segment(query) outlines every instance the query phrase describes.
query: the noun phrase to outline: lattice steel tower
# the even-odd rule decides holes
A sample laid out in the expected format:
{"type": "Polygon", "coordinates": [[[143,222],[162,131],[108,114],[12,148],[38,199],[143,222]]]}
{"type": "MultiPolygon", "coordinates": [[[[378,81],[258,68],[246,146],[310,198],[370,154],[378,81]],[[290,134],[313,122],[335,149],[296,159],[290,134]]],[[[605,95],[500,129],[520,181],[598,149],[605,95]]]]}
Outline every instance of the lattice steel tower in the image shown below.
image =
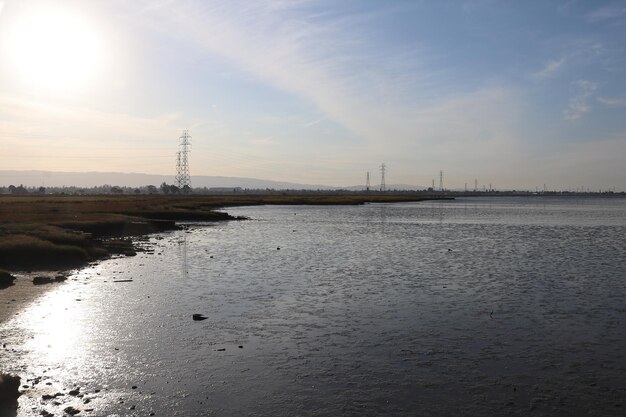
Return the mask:
{"type": "Polygon", "coordinates": [[[367,171],[366,180],[366,191],[369,192],[371,187],[370,186],[370,173],[371,172],[367,171]]]}
{"type": "Polygon", "coordinates": [[[179,149],[177,153],[177,165],[176,184],[180,191],[185,193],[190,191],[191,187],[189,168],[189,163],[188,159],[189,149],[191,145],[190,141],[191,137],[188,132],[188,130],[183,130],[183,134],[180,138],[179,149]]]}
{"type": "Polygon", "coordinates": [[[382,192],[386,191],[385,175],[386,171],[386,167],[385,163],[382,163],[380,168],[381,174],[381,180],[380,191],[382,192]]]}

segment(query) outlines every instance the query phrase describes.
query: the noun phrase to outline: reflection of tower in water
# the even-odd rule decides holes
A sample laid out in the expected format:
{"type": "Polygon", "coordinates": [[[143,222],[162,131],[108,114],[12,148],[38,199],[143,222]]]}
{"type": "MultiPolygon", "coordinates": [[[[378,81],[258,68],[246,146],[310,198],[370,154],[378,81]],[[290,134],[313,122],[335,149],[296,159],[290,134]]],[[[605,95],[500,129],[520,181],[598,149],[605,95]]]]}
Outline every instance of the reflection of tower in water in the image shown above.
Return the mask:
{"type": "Polygon", "coordinates": [[[445,211],[447,208],[443,200],[433,201],[431,206],[430,215],[432,221],[440,223],[444,223],[443,222],[446,216],[445,215],[445,211]]]}
{"type": "Polygon", "coordinates": [[[181,273],[183,277],[188,277],[188,268],[187,245],[187,240],[186,235],[187,231],[183,230],[177,240],[177,242],[179,249],[179,255],[181,263],[181,273]]]}
{"type": "Polygon", "coordinates": [[[379,215],[380,233],[384,234],[386,231],[387,219],[388,215],[387,211],[388,207],[384,204],[379,205],[379,215]]]}
{"type": "Polygon", "coordinates": [[[439,223],[443,223],[445,217],[445,213],[446,207],[444,206],[444,202],[440,200],[438,203],[437,218],[439,223]]]}
{"type": "Polygon", "coordinates": [[[366,205],[367,209],[363,211],[363,215],[366,225],[367,229],[376,230],[380,233],[385,233],[388,215],[387,208],[385,204],[373,204],[371,205],[366,205]]]}

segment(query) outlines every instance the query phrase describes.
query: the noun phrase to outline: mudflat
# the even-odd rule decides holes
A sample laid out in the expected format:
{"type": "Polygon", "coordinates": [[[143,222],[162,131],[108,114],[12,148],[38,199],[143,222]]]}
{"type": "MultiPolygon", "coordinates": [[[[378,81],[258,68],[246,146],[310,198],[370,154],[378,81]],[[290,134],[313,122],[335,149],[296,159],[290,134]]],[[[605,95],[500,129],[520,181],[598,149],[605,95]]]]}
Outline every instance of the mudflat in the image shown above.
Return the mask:
{"type": "Polygon", "coordinates": [[[39,276],[50,277],[53,283],[59,272],[84,266],[88,263],[117,254],[132,256],[136,253],[131,237],[178,228],[176,221],[222,221],[239,219],[217,209],[227,207],[271,204],[278,205],[352,205],[373,202],[402,202],[430,200],[438,197],[406,193],[338,194],[274,194],[100,196],[0,196],[0,268],[6,269],[16,277],[14,284],[0,289],[0,322],[6,321],[48,289],[57,285],[34,285],[33,280],[39,276]]]}
{"type": "Polygon", "coordinates": [[[50,286],[37,285],[33,285],[32,277],[28,274],[18,274],[13,285],[0,290],[0,324],[19,314],[19,313],[25,306],[32,302],[50,288],[50,286]]]}

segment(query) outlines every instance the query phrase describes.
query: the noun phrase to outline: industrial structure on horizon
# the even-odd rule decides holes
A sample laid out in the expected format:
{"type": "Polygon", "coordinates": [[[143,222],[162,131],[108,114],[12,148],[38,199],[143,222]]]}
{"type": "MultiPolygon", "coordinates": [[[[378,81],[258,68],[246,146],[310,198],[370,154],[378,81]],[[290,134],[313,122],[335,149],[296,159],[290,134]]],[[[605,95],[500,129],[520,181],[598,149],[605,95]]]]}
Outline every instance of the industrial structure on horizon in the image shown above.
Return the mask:
{"type": "Polygon", "coordinates": [[[177,170],[176,177],[176,185],[180,191],[186,193],[191,190],[191,182],[189,168],[189,162],[188,158],[189,150],[191,145],[190,141],[191,137],[186,128],[180,138],[179,147],[177,154],[177,162],[176,166],[177,170]]]}

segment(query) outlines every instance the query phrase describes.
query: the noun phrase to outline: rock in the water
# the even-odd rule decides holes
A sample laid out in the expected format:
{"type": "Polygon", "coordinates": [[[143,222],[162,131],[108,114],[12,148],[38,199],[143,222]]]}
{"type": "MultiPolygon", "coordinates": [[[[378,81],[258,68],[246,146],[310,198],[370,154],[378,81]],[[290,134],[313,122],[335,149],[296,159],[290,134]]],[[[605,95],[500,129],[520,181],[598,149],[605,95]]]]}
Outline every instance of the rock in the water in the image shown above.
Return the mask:
{"type": "Polygon", "coordinates": [[[18,399],[21,394],[20,394],[19,390],[21,378],[18,376],[6,374],[0,374],[0,415],[2,410],[7,410],[16,409],[18,405],[18,399]]]}
{"type": "Polygon", "coordinates": [[[53,279],[49,277],[41,276],[37,276],[33,278],[33,284],[36,285],[40,285],[49,284],[53,282],[53,279]]]}
{"type": "Polygon", "coordinates": [[[77,409],[71,406],[64,408],[64,412],[70,415],[75,415],[80,413],[80,410],[77,409]]]}
{"type": "Polygon", "coordinates": [[[208,318],[203,315],[197,313],[192,315],[192,319],[195,321],[200,321],[205,320],[208,318]]]}
{"type": "Polygon", "coordinates": [[[63,282],[67,280],[67,277],[64,275],[58,275],[54,277],[55,282],[63,282]]]}
{"type": "Polygon", "coordinates": [[[15,277],[6,271],[2,270],[0,270],[0,289],[8,287],[14,284],[15,277]]]}
{"type": "Polygon", "coordinates": [[[79,388],[75,388],[77,389],[70,390],[68,393],[69,395],[76,396],[79,394],[80,390],[79,388]]]}

